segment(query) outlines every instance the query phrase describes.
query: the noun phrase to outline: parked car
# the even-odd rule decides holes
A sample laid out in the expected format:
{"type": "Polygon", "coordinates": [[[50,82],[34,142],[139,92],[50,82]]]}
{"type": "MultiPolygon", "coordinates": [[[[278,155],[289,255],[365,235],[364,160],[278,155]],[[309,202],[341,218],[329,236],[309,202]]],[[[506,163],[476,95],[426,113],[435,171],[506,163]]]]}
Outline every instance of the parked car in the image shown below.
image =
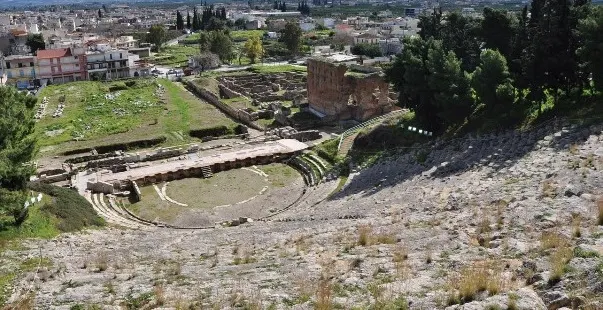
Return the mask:
{"type": "Polygon", "coordinates": [[[168,74],[176,74],[176,70],[172,69],[171,68],[168,72],[168,74]]]}

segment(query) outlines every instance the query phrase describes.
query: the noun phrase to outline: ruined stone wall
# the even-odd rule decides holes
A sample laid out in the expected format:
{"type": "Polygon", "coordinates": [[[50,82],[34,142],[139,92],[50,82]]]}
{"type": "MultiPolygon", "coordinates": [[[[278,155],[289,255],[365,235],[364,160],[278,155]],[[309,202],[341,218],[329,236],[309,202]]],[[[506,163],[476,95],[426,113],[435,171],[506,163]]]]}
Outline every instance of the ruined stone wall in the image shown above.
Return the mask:
{"type": "Polygon", "coordinates": [[[308,77],[307,81],[308,101],[311,109],[327,116],[333,117],[338,120],[344,120],[353,119],[359,121],[363,121],[391,111],[395,108],[389,97],[389,84],[378,74],[347,74],[348,66],[311,58],[308,62],[308,77]]]}

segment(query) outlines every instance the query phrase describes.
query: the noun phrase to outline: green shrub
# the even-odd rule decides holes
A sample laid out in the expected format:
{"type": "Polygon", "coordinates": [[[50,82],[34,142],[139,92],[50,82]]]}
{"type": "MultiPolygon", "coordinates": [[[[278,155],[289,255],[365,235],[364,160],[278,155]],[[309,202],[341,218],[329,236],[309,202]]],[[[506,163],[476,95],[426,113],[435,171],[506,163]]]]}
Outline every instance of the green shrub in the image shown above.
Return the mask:
{"type": "MultiPolygon", "coordinates": [[[[168,139],[164,136],[157,137],[145,139],[126,142],[114,143],[115,144],[102,145],[95,147],[96,151],[100,154],[102,154],[118,150],[125,150],[139,148],[144,148],[154,146],[163,143],[168,139]]],[[[78,154],[91,152],[93,148],[85,148],[81,149],[77,149],[64,152],[61,154],[66,156],[78,154]]]]}
{"type": "Polygon", "coordinates": [[[80,230],[86,227],[95,226],[103,226],[105,223],[103,219],[97,215],[92,206],[86,199],[73,190],[42,183],[29,183],[28,187],[32,190],[43,193],[52,197],[52,202],[45,205],[42,210],[54,216],[58,219],[57,228],[63,232],[68,232],[80,230]]]}
{"type": "Polygon", "coordinates": [[[128,86],[123,82],[117,82],[119,83],[115,83],[109,86],[109,92],[114,92],[122,90],[124,90],[128,89],[128,86]]]}
{"type": "Polygon", "coordinates": [[[338,151],[339,139],[332,139],[323,142],[316,146],[314,148],[318,155],[327,160],[331,163],[333,164],[337,162],[338,160],[337,155],[338,151]]]}
{"type": "Polygon", "coordinates": [[[210,127],[198,129],[194,129],[189,131],[189,136],[201,139],[208,137],[218,137],[236,133],[235,132],[235,128],[230,128],[225,125],[220,125],[218,126],[210,127]]]}

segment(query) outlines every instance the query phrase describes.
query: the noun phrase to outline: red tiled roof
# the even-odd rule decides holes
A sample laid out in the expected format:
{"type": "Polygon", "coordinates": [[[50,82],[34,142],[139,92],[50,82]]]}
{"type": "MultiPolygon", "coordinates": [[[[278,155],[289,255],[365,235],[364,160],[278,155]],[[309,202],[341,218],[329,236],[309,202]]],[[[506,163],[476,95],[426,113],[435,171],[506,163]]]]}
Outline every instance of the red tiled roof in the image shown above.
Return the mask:
{"type": "Polygon", "coordinates": [[[67,48],[65,49],[59,49],[39,50],[37,52],[37,58],[40,59],[60,58],[61,57],[71,56],[71,50],[67,48]]]}
{"type": "Polygon", "coordinates": [[[22,30],[18,29],[11,29],[10,31],[13,36],[20,36],[27,35],[27,31],[22,30]]]}

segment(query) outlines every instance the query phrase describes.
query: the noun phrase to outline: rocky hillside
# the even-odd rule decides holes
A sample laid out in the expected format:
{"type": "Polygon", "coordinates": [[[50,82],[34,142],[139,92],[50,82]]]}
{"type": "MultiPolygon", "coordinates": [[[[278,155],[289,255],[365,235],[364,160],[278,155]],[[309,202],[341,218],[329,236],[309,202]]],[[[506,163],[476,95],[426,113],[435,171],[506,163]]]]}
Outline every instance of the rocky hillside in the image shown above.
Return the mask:
{"type": "Polygon", "coordinates": [[[1,263],[8,268],[28,259],[36,266],[19,278],[11,300],[35,304],[38,308],[85,309],[98,305],[137,309],[158,307],[184,309],[405,309],[561,309],[603,309],[603,303],[603,215],[603,143],[602,124],[579,126],[553,122],[524,133],[508,132],[495,135],[434,142],[417,148],[407,149],[373,166],[352,174],[344,190],[329,199],[323,199],[337,186],[336,182],[327,182],[309,190],[304,203],[267,222],[255,222],[235,227],[206,230],[175,230],[161,229],[125,230],[114,228],[64,235],[49,241],[32,240],[19,249],[4,252],[1,263]]]}

